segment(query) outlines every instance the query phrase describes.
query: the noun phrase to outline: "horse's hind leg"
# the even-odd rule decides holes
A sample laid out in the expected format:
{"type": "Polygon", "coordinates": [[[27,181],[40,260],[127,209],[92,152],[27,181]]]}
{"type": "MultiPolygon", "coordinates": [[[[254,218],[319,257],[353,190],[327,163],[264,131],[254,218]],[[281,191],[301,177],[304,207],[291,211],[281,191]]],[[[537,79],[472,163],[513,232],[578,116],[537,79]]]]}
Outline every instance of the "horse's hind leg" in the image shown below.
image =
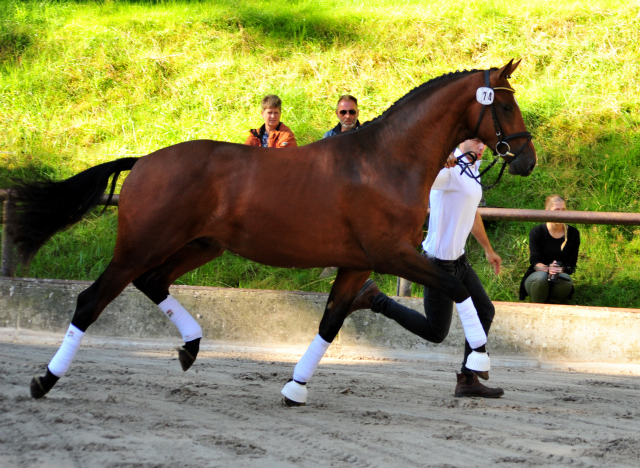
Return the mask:
{"type": "Polygon", "coordinates": [[[199,350],[199,346],[202,335],[202,331],[198,323],[189,313],[169,292],[169,286],[177,279],[184,274],[211,261],[222,254],[225,250],[210,238],[199,238],[189,243],[173,254],[160,265],[144,273],[134,280],[133,284],[160,308],[165,315],[172,321],[182,335],[185,345],[177,351],[182,369],[186,371],[195,361],[199,350]]]}
{"type": "Polygon", "coordinates": [[[307,350],[295,367],[292,380],[287,383],[281,392],[284,396],[284,403],[288,406],[298,406],[306,404],[307,393],[306,384],[310,379],[329,346],[336,336],[350,312],[350,306],[360,289],[371,274],[371,271],[355,270],[340,268],[330,293],[324,313],[319,327],[319,331],[307,350]]]}
{"type": "Polygon", "coordinates": [[[131,265],[136,262],[129,262],[122,264],[112,259],[106,269],[92,285],[78,296],[76,309],[68,330],[59,349],[48,365],[45,376],[33,378],[30,387],[32,398],[42,398],[67,371],[81,343],[82,338],[90,325],[95,322],[106,306],[118,296],[131,280],[139,274],[131,265]]]}

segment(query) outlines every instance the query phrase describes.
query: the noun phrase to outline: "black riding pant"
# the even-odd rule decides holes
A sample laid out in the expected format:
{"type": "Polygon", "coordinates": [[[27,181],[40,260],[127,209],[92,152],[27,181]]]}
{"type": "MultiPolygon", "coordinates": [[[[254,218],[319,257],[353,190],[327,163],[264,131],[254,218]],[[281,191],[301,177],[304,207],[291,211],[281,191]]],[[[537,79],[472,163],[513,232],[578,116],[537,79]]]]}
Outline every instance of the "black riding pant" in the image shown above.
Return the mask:
{"type": "MultiPolygon", "coordinates": [[[[453,300],[440,291],[424,286],[424,307],[426,316],[416,311],[398,303],[382,293],[375,297],[372,306],[373,312],[378,312],[395,321],[409,331],[430,342],[440,343],[448,336],[453,313],[453,300]]],[[[431,258],[429,259],[448,273],[458,278],[469,292],[484,330],[487,336],[495,314],[495,308],[490,300],[479,279],[465,255],[453,261],[447,261],[431,258]]],[[[465,348],[463,364],[463,371],[468,356],[472,350],[469,344],[465,339],[465,348]]]]}

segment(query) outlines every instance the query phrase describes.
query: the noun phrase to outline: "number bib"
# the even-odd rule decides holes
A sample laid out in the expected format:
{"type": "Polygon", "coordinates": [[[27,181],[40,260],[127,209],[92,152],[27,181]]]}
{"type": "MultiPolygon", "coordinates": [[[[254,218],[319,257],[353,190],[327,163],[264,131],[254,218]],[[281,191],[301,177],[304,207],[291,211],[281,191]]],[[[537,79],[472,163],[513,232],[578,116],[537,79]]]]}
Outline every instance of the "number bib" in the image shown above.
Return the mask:
{"type": "Polygon", "coordinates": [[[477,89],[476,96],[477,101],[481,104],[485,105],[489,105],[493,103],[494,99],[494,93],[493,89],[486,87],[481,87],[477,89]]]}

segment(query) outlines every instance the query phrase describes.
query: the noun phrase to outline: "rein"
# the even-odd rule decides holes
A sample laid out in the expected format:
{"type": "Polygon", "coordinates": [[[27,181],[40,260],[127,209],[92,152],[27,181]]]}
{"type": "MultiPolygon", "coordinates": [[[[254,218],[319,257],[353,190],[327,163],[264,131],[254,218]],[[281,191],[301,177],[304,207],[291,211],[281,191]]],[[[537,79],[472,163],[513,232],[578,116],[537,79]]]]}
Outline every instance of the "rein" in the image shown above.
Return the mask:
{"type": "Polygon", "coordinates": [[[495,91],[502,90],[515,93],[514,88],[504,87],[491,87],[490,82],[490,70],[485,70],[484,74],[485,82],[485,87],[477,89],[476,98],[483,105],[474,132],[475,138],[478,138],[478,132],[486,107],[490,106],[494,126],[498,142],[492,151],[496,156],[494,160],[483,170],[478,175],[474,175],[471,169],[477,160],[477,155],[473,152],[467,152],[457,158],[458,164],[461,168],[461,174],[464,173],[478,182],[483,188],[487,190],[494,187],[500,180],[504,172],[506,165],[506,160],[503,159],[501,168],[498,176],[495,182],[487,186],[481,183],[479,179],[496,164],[500,157],[512,156],[514,161],[522,152],[532,139],[532,135],[528,132],[523,132],[517,133],[503,137],[503,130],[495,110],[495,101],[494,99],[495,91]],[[513,155],[508,141],[520,138],[526,138],[525,142],[513,155]],[[463,159],[468,155],[472,161],[468,162],[463,159]],[[505,151],[501,153],[501,145],[505,151]]]}
{"type": "Polygon", "coordinates": [[[484,169],[477,175],[474,174],[472,169],[475,165],[478,158],[476,153],[472,151],[469,151],[457,157],[457,164],[461,169],[461,174],[465,174],[476,181],[483,189],[488,190],[494,187],[500,180],[507,164],[503,161],[498,177],[495,182],[489,185],[485,185],[480,180],[481,177],[494,166],[499,159],[499,157],[497,157],[484,169]],[[472,161],[465,160],[468,156],[472,161]]]}

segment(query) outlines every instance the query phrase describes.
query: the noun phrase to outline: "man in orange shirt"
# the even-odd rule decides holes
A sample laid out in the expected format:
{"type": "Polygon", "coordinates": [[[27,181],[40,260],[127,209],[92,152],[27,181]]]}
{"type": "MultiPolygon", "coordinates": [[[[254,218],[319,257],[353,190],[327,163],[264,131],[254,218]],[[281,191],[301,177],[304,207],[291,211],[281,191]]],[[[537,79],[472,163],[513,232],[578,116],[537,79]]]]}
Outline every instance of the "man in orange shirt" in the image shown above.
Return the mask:
{"type": "Polygon", "coordinates": [[[261,115],[265,123],[258,129],[254,129],[250,130],[250,134],[245,142],[246,145],[274,148],[293,147],[297,147],[297,142],[292,130],[280,121],[282,102],[278,96],[274,95],[267,95],[262,99],[261,106],[262,110],[261,115]]]}

